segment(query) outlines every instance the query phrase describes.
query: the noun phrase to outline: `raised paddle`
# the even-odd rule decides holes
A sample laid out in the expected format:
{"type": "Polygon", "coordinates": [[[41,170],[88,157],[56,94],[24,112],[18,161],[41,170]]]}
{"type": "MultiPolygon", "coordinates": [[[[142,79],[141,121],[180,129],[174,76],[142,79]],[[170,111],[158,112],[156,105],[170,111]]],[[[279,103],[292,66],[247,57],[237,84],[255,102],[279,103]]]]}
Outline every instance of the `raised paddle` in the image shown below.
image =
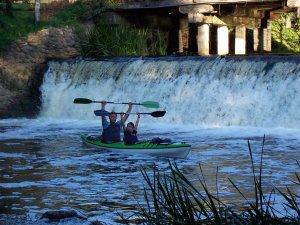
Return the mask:
{"type": "MultiPolygon", "coordinates": [[[[153,111],[155,112],[147,113],[140,113],[138,114],[150,115],[153,117],[163,117],[165,115],[166,111],[153,111]]],[[[104,110],[95,110],[94,113],[97,116],[109,116],[110,114],[111,113],[104,110]]],[[[124,113],[115,113],[118,114],[126,114],[124,113]]],[[[138,113],[129,113],[132,114],[136,114],[138,113]]]]}
{"type": "MultiPolygon", "coordinates": [[[[158,102],[150,101],[144,101],[146,102],[138,103],[131,103],[134,105],[139,105],[149,108],[159,108],[159,104],[158,102]]],[[[75,98],[73,102],[76,104],[84,104],[97,103],[101,103],[101,101],[94,101],[89,99],[83,98],[75,98]]],[[[105,103],[116,104],[129,104],[127,103],[111,102],[110,103],[109,101],[105,103]]]]}

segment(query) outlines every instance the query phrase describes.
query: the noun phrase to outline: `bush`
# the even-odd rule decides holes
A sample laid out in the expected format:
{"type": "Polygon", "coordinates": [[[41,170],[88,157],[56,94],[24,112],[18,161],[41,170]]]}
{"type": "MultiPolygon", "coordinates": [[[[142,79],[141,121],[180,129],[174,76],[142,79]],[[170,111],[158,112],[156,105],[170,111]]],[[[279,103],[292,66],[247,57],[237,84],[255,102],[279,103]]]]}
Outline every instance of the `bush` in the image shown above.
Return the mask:
{"type": "Polygon", "coordinates": [[[275,46],[274,44],[273,52],[277,52],[280,53],[285,52],[296,53],[300,53],[300,19],[296,17],[297,16],[293,13],[283,13],[278,19],[273,21],[272,24],[272,36],[275,46]],[[290,17],[291,19],[293,24],[293,28],[286,28],[286,20],[290,17]]]}
{"type": "Polygon", "coordinates": [[[153,32],[153,33],[146,29],[136,29],[136,28],[124,25],[115,25],[99,24],[85,34],[84,35],[80,35],[82,51],[82,54],[86,56],[96,57],[107,56],[134,56],[139,55],[143,56],[148,55],[166,55],[166,42],[162,35],[159,31],[153,32]]]}

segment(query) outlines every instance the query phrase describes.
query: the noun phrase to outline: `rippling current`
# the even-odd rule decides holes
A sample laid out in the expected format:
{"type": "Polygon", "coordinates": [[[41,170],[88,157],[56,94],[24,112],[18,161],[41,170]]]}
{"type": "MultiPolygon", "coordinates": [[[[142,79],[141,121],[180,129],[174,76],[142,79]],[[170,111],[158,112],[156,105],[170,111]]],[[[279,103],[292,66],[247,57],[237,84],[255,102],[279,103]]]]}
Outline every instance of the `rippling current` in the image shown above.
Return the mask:
{"type": "MultiPolygon", "coordinates": [[[[145,184],[140,171],[142,167],[151,174],[154,164],[163,172],[168,172],[169,160],[174,160],[186,175],[197,184],[200,174],[199,164],[201,165],[209,187],[214,192],[217,167],[219,171],[218,178],[219,191],[224,201],[241,203],[242,199],[229,182],[229,177],[251,197],[252,186],[251,167],[247,139],[251,143],[255,164],[258,168],[263,135],[266,135],[263,163],[263,182],[267,191],[274,186],[283,188],[287,185],[299,193],[299,188],[294,185],[294,173],[300,170],[296,161],[300,159],[300,89],[299,57],[286,59],[285,57],[244,59],[202,58],[177,58],[146,59],[115,59],[103,61],[93,61],[77,60],[61,62],[50,62],[41,87],[43,104],[40,115],[37,119],[18,119],[0,120],[0,220],[13,221],[14,216],[21,216],[22,223],[44,224],[39,218],[43,212],[54,209],[73,208],[86,214],[90,220],[99,219],[110,224],[115,223],[119,213],[130,214],[139,203],[144,204],[143,189],[145,184]],[[186,141],[192,145],[191,151],[186,159],[178,159],[156,158],[145,155],[134,155],[118,154],[85,146],[80,139],[81,133],[97,134],[101,132],[100,119],[93,116],[93,110],[100,107],[94,104],[86,105],[73,105],[72,100],[77,97],[84,97],[98,100],[107,99],[115,101],[134,101],[153,100],[158,101],[167,112],[165,118],[142,117],[139,132],[140,139],[148,139],[159,136],[169,138],[175,141],[186,141]]],[[[126,107],[109,105],[107,109],[126,110],[126,107]]],[[[134,111],[149,111],[154,110],[135,106],[134,111]]],[[[82,221],[66,221],[60,224],[82,224],[82,221]]],[[[128,119],[133,122],[136,118],[132,116],[128,119]]],[[[277,197],[278,204],[283,200],[277,197]]]]}

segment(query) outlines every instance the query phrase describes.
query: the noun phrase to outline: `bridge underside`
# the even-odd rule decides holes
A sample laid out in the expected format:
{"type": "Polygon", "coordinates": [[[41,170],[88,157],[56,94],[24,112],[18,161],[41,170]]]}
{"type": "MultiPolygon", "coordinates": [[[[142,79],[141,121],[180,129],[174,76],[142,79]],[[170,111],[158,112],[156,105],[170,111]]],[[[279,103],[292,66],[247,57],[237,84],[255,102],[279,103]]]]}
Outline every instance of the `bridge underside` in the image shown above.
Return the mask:
{"type": "Polygon", "coordinates": [[[269,1],[253,0],[249,1],[227,0],[171,0],[167,1],[163,0],[149,1],[130,1],[109,12],[105,12],[105,18],[112,24],[132,24],[138,27],[145,27],[153,29],[158,29],[164,33],[168,40],[168,53],[196,53],[199,55],[220,54],[218,55],[235,54],[242,54],[271,51],[271,21],[285,12],[295,11],[300,5],[300,0],[282,1],[269,1]]]}

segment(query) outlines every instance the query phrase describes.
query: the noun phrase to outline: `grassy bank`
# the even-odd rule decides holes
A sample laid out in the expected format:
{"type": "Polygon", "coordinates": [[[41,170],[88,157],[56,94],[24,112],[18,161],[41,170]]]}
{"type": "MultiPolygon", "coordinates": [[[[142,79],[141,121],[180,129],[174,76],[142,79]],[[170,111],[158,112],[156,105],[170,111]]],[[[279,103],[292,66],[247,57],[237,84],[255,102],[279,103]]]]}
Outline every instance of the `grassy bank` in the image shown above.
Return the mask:
{"type": "MultiPolygon", "coordinates": [[[[259,167],[255,169],[250,143],[248,143],[251,162],[253,181],[253,200],[246,197],[250,193],[242,193],[242,188],[235,184],[234,180],[228,179],[233,187],[245,202],[244,205],[237,206],[233,203],[229,202],[223,202],[218,193],[218,184],[216,184],[217,189],[216,193],[212,192],[206,183],[204,174],[200,165],[199,184],[196,188],[195,181],[190,181],[185,174],[182,173],[176,164],[170,164],[171,173],[167,174],[161,174],[154,168],[154,174],[150,174],[143,170],[142,173],[146,182],[146,186],[144,190],[144,195],[146,203],[146,207],[140,206],[135,216],[137,216],[143,224],[170,225],[182,224],[189,225],[206,225],[210,224],[219,225],[243,225],[247,224],[256,225],[293,225],[300,224],[300,196],[289,188],[283,189],[272,188],[270,192],[266,193],[267,187],[263,186],[262,172],[263,170],[263,155],[264,147],[262,147],[261,157],[259,167]],[[283,198],[282,205],[285,212],[279,212],[274,204],[275,195],[283,198]]],[[[295,184],[300,186],[300,179],[299,174],[295,173],[296,177],[295,184]]],[[[129,221],[124,218],[125,223],[129,221]]]]}
{"type": "MultiPolygon", "coordinates": [[[[34,25],[34,12],[32,4],[25,4],[21,3],[17,4],[13,4],[13,16],[5,15],[4,10],[0,11],[0,51],[3,51],[11,43],[19,39],[27,36],[31,33],[49,27],[71,26],[77,28],[81,43],[83,56],[97,57],[106,56],[123,56],[128,55],[132,56],[141,55],[166,55],[166,42],[162,35],[158,30],[152,31],[145,29],[138,29],[125,25],[118,25],[114,26],[102,24],[97,25],[87,33],[82,32],[83,30],[82,24],[86,21],[90,20],[95,16],[102,12],[105,8],[114,6],[114,1],[103,1],[91,0],[83,1],[77,1],[73,4],[67,6],[52,16],[50,20],[46,22],[42,22],[37,26],[34,25]]],[[[46,10],[50,6],[42,5],[42,9],[46,10]]],[[[1,4],[2,8],[5,8],[5,4],[1,4]]]]}
{"type": "Polygon", "coordinates": [[[6,46],[20,38],[25,37],[30,33],[34,32],[41,29],[44,25],[42,24],[39,26],[34,26],[33,23],[33,11],[32,7],[28,4],[13,4],[13,16],[7,15],[3,11],[5,6],[2,2],[2,4],[0,4],[2,10],[0,12],[0,51],[3,51],[6,47],[6,46]]]}
{"type": "MultiPolygon", "coordinates": [[[[38,26],[34,25],[34,8],[32,4],[18,3],[13,4],[12,16],[4,14],[4,2],[0,5],[2,10],[0,12],[0,51],[3,51],[8,45],[17,40],[21,38],[27,37],[29,34],[48,27],[52,26],[56,27],[63,26],[76,26],[80,25],[85,18],[87,10],[87,5],[80,1],[78,1],[73,4],[68,6],[64,9],[55,14],[49,21],[45,22],[40,22],[38,26]]],[[[46,5],[42,5],[41,9],[42,8],[46,8],[46,5]]]]}

